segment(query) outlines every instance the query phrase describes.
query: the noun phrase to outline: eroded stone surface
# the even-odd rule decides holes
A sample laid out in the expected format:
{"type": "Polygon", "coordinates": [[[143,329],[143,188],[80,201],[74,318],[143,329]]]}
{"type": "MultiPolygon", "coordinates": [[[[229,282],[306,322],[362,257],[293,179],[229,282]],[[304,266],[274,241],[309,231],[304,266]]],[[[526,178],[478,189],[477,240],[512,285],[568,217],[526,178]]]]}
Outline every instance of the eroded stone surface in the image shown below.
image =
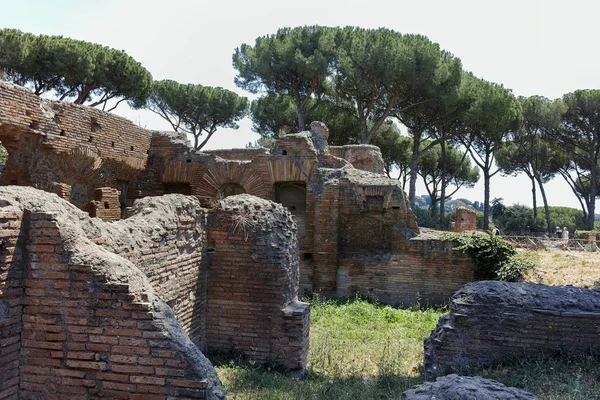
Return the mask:
{"type": "Polygon", "coordinates": [[[478,377],[470,377],[453,374],[439,378],[434,382],[427,382],[403,393],[402,399],[407,400],[537,400],[537,397],[530,393],[513,387],[508,387],[494,380],[486,379],[478,377]]]}
{"type": "Polygon", "coordinates": [[[600,291],[573,287],[549,286],[530,283],[513,283],[498,281],[482,281],[465,284],[452,298],[450,313],[441,317],[436,328],[425,341],[425,374],[428,381],[444,374],[491,366],[504,359],[539,353],[550,354],[561,352],[574,354],[600,350],[597,331],[600,324],[600,291]]]}

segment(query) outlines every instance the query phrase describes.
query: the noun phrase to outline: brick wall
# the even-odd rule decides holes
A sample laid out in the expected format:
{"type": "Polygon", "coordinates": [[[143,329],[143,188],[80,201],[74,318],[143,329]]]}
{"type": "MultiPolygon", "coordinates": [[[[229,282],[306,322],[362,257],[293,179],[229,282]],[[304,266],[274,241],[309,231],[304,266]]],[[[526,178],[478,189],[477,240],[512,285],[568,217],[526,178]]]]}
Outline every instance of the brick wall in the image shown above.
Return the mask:
{"type": "Polygon", "coordinates": [[[329,146],[330,153],[334,156],[342,158],[351,163],[354,168],[363,170],[383,175],[385,173],[384,164],[380,149],[376,146],[370,145],[348,145],[344,146],[329,146]]]}
{"type": "Polygon", "coordinates": [[[477,228],[477,216],[475,211],[473,210],[462,207],[458,207],[456,210],[455,220],[451,228],[451,232],[458,232],[475,231],[477,228]]]}
{"type": "Polygon", "coordinates": [[[453,296],[449,314],[441,317],[437,327],[425,341],[425,371],[427,380],[433,380],[437,377],[454,371],[463,372],[494,364],[507,358],[514,359],[542,353],[549,355],[559,352],[568,354],[597,353],[600,349],[598,334],[600,326],[600,295],[599,291],[572,287],[548,286],[537,284],[482,281],[467,284],[453,296]]]}
{"type": "Polygon", "coordinates": [[[305,370],[308,350],[309,305],[297,301],[298,287],[298,259],[296,229],[289,215],[282,206],[246,195],[229,197],[222,201],[219,208],[210,214],[209,243],[212,253],[212,260],[208,275],[209,284],[208,291],[207,324],[206,338],[208,349],[224,351],[238,351],[249,355],[259,363],[270,362],[282,365],[293,370],[305,370]]]}
{"type": "Polygon", "coordinates": [[[446,304],[449,297],[467,282],[472,281],[472,261],[470,256],[454,251],[451,243],[432,239],[415,238],[403,243],[396,243],[402,250],[366,255],[354,254],[354,256],[340,258],[336,293],[340,296],[348,296],[357,293],[369,297],[377,298],[381,302],[388,304],[410,306],[416,304],[446,304]]]}
{"type": "MultiPolygon", "coordinates": [[[[20,290],[14,287],[18,280],[18,266],[23,265],[23,316],[0,321],[3,337],[0,358],[7,362],[8,376],[18,371],[19,375],[0,381],[0,392],[7,398],[86,398],[101,397],[131,399],[200,398],[224,399],[225,395],[213,368],[187,336],[170,309],[155,293],[148,279],[133,263],[105,249],[124,239],[117,234],[112,236],[114,243],[104,243],[104,248],[90,241],[87,236],[95,237],[98,243],[105,233],[116,233],[104,230],[110,225],[89,218],[72,206],[53,196],[28,188],[0,187],[0,195],[8,204],[0,208],[2,232],[12,243],[16,243],[19,215],[13,209],[20,208],[27,213],[21,230],[26,246],[6,247],[2,257],[10,261],[9,272],[0,274],[1,304],[10,304],[9,312],[11,317],[20,312],[20,290]],[[18,341],[10,331],[20,335],[20,360],[14,357],[18,352],[18,341]],[[19,254],[24,254],[22,265],[8,254],[19,254]],[[17,383],[20,394],[15,393],[17,383]]],[[[122,243],[122,254],[131,255],[126,249],[144,241],[144,237],[130,239],[131,244],[122,243]]]]}
{"type": "Polygon", "coordinates": [[[19,379],[19,369],[21,346],[20,336],[22,329],[23,283],[23,241],[25,233],[21,230],[23,215],[21,210],[11,207],[4,207],[0,199],[0,378],[0,399],[18,399],[19,379]]]}
{"type": "Polygon", "coordinates": [[[177,195],[168,195],[161,197],[139,199],[130,211],[130,217],[112,224],[103,224],[100,236],[90,234],[90,239],[113,252],[131,261],[147,276],[150,283],[157,293],[173,310],[177,319],[191,339],[201,350],[205,349],[205,317],[208,258],[206,254],[206,210],[200,207],[199,201],[192,197],[177,195]]]}

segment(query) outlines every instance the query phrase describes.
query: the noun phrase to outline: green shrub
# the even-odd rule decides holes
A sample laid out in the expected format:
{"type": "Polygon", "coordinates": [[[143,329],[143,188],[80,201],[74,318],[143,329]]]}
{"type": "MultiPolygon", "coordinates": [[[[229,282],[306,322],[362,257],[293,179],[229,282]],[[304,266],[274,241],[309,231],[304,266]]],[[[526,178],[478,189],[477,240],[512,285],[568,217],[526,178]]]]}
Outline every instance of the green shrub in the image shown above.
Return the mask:
{"type": "Polygon", "coordinates": [[[521,280],[526,271],[534,268],[535,264],[533,261],[517,257],[511,257],[509,260],[502,264],[497,272],[497,279],[510,282],[516,282],[521,280]]]}
{"type": "MultiPolygon", "coordinates": [[[[516,253],[515,246],[495,235],[477,234],[467,235],[459,233],[451,233],[445,232],[440,235],[442,240],[449,241],[453,241],[459,245],[454,249],[460,251],[470,254],[473,260],[473,275],[475,280],[490,280],[501,279],[500,272],[503,266],[509,262],[516,253]]],[[[506,274],[509,275],[508,271],[513,271],[517,268],[509,265],[506,274]]]]}

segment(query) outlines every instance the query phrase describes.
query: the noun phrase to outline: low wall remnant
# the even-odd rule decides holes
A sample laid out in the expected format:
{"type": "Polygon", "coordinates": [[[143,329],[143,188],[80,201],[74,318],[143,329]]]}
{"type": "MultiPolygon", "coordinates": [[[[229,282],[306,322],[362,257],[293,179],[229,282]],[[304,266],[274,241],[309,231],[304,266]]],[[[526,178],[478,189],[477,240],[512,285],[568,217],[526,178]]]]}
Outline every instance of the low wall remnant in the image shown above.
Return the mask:
{"type": "Polygon", "coordinates": [[[528,283],[513,283],[498,281],[481,281],[467,284],[453,296],[449,314],[441,317],[436,328],[425,341],[425,376],[427,381],[452,372],[463,373],[470,369],[492,366],[505,359],[540,353],[551,354],[558,352],[579,353],[600,351],[599,331],[600,327],[600,291],[567,286],[563,287],[528,283]]]}

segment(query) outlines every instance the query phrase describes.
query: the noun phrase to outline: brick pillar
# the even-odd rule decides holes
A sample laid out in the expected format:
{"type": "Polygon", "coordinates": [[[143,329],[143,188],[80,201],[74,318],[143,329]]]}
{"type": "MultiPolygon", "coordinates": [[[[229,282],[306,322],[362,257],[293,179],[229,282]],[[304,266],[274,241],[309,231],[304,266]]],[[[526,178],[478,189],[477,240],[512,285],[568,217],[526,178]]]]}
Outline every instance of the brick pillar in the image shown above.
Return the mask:
{"type": "Polygon", "coordinates": [[[325,296],[334,296],[336,293],[336,279],[338,264],[339,219],[339,202],[340,198],[339,187],[337,184],[331,184],[324,187],[322,192],[315,198],[314,215],[314,240],[313,263],[313,273],[312,286],[313,292],[322,294],[325,296]]]}

